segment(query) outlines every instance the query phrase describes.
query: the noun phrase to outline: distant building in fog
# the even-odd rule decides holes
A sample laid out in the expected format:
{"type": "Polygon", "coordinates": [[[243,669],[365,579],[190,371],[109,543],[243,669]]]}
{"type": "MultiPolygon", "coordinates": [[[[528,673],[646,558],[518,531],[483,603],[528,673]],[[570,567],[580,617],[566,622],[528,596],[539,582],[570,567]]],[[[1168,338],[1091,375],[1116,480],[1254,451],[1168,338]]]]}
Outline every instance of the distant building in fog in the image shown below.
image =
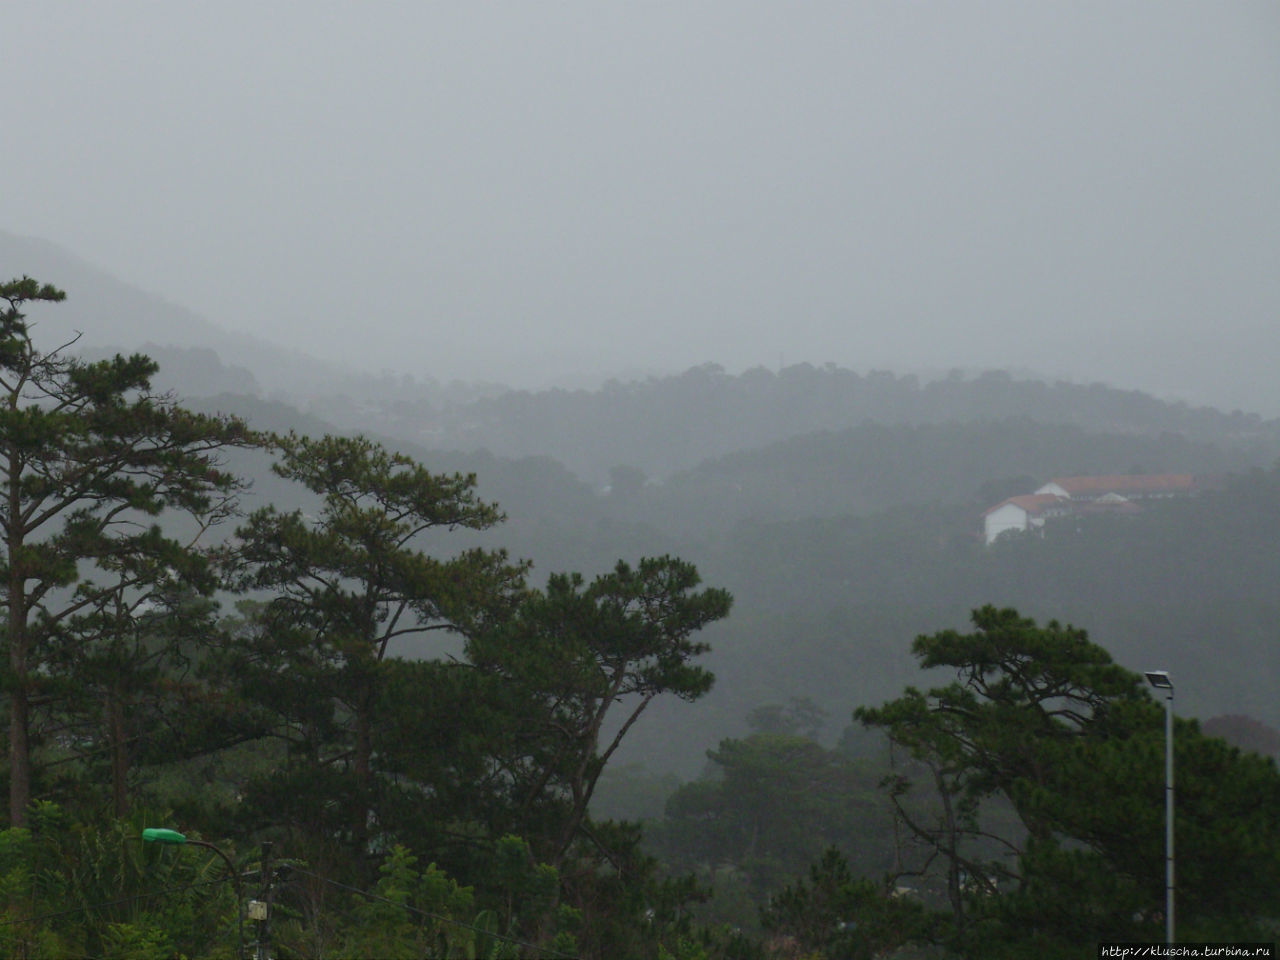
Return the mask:
{"type": "Polygon", "coordinates": [[[989,509],[984,515],[984,530],[986,542],[989,546],[999,536],[1009,531],[1024,532],[1031,529],[1042,527],[1048,517],[1065,515],[1070,509],[1070,501],[1064,496],[1037,493],[1012,497],[989,509]]]}
{"type": "Polygon", "coordinates": [[[1041,529],[1048,518],[1066,515],[1106,513],[1116,515],[1132,514],[1142,509],[1135,501],[1192,496],[1205,487],[1204,479],[1188,474],[1080,476],[1054,478],[1030,494],[1012,497],[987,510],[983,516],[985,542],[990,545],[1000,536],[1011,531],[1024,532],[1041,529]]]}
{"type": "Polygon", "coordinates": [[[1035,494],[1050,494],[1076,501],[1092,501],[1107,497],[1122,497],[1128,500],[1188,496],[1196,491],[1196,478],[1189,474],[1166,474],[1162,475],[1127,475],[1066,477],[1053,479],[1035,491],[1035,494]]]}

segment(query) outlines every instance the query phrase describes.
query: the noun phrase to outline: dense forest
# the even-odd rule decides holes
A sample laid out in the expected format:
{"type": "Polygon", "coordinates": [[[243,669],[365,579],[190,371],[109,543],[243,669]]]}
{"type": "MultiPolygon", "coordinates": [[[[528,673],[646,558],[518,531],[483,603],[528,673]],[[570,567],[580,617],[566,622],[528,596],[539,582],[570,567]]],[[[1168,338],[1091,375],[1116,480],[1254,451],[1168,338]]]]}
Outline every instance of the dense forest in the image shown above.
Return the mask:
{"type": "Polygon", "coordinates": [[[598,391],[509,392],[453,406],[419,419],[423,436],[437,436],[440,443],[466,447],[480,446],[505,455],[547,454],[587,477],[599,476],[616,464],[641,465],[659,477],[692,467],[707,458],[754,448],[803,433],[849,429],[868,420],[888,424],[963,423],[1020,415],[1044,424],[1069,424],[1115,434],[1176,432],[1194,440],[1231,436],[1236,443],[1259,445],[1280,453],[1280,425],[1254,416],[1163,402],[1142,393],[1089,385],[1015,378],[1005,371],[989,371],[969,379],[959,371],[923,383],[917,375],[875,371],[864,375],[833,365],[798,364],[773,372],[759,367],[734,377],[712,363],[678,375],[625,384],[611,381],[598,391]]]}
{"type": "Polygon", "coordinates": [[[1273,940],[1280,920],[1275,624],[1280,622],[1280,426],[1249,415],[1183,407],[1123,391],[989,375],[933,381],[808,366],[730,376],[715,368],[596,391],[441,397],[367,405],[361,431],[257,390],[248,371],[173,349],[163,359],[204,373],[175,379],[205,394],[175,398],[156,359],[41,343],[26,311],[60,304],[62,291],[26,278],[2,285],[0,353],[2,435],[7,829],[0,833],[0,952],[12,957],[230,957],[254,947],[277,957],[523,957],[752,958],[1092,956],[1097,941],[1162,939],[1164,712],[1137,670],[1159,666],[1178,682],[1179,937],[1188,940],[1273,940]],[[1216,474],[1212,493],[1148,505],[1132,516],[1069,517],[987,547],[978,532],[983,509],[1059,475],[1128,472],[1216,474]]]}

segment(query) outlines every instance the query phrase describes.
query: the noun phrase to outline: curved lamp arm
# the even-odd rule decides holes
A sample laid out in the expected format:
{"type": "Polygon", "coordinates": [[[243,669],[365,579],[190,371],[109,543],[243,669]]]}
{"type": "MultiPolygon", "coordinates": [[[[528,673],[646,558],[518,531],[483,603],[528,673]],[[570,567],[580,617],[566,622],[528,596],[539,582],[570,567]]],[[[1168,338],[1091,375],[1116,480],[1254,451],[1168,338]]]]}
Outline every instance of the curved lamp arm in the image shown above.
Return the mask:
{"type": "Polygon", "coordinates": [[[202,847],[212,851],[224,860],[235,888],[237,903],[238,935],[239,939],[238,956],[243,956],[243,906],[244,900],[241,876],[226,853],[211,843],[190,838],[178,831],[166,828],[147,828],[142,831],[142,838],[144,842],[158,843],[164,845],[189,845],[202,847]]]}

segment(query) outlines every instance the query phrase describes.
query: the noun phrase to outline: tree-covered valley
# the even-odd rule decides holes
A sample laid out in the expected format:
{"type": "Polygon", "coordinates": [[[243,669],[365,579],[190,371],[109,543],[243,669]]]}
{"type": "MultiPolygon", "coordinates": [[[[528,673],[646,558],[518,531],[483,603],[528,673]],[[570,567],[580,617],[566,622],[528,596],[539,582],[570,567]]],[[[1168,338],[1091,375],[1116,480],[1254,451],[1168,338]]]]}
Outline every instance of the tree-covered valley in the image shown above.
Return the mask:
{"type": "Polygon", "coordinates": [[[1170,403],[1137,392],[987,373],[919,377],[803,365],[731,375],[714,366],[592,390],[523,393],[385,378],[264,391],[267,374],[185,346],[122,354],[43,336],[63,292],[27,279],[5,284],[2,348],[7,829],[0,834],[0,943],[8,956],[221,957],[268,942],[271,957],[1091,957],[1099,940],[1160,940],[1163,929],[1163,716],[1140,671],[1167,669],[1177,685],[1181,935],[1188,940],[1273,940],[1280,915],[1280,780],[1271,733],[1279,726],[1280,421],[1170,403]],[[1214,479],[1198,497],[1146,503],[1133,514],[1060,517],[1036,533],[983,542],[982,513],[1057,476],[1188,473],[1214,479]],[[191,842],[142,842],[144,828],[175,828],[191,842]],[[266,927],[237,908],[250,899],[270,904],[266,927]]]}

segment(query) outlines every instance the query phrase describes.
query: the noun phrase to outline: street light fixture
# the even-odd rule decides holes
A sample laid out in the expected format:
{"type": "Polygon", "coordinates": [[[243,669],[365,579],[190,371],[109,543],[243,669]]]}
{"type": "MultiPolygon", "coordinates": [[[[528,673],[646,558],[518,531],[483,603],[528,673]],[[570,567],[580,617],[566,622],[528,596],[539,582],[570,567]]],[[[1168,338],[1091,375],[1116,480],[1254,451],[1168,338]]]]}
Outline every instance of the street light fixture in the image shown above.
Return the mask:
{"type": "Polygon", "coordinates": [[[243,918],[243,901],[242,878],[227,854],[213,844],[204,841],[192,839],[178,831],[166,828],[147,828],[142,831],[142,841],[167,845],[186,845],[197,846],[211,850],[223,859],[227,866],[235,888],[237,907],[238,931],[238,944],[237,957],[243,957],[244,951],[243,918]]]}
{"type": "Polygon", "coordinates": [[[1175,943],[1174,815],[1173,701],[1174,697],[1174,686],[1167,671],[1149,671],[1144,674],[1152,687],[1166,692],[1166,761],[1165,765],[1166,827],[1166,941],[1169,946],[1175,943]]]}

